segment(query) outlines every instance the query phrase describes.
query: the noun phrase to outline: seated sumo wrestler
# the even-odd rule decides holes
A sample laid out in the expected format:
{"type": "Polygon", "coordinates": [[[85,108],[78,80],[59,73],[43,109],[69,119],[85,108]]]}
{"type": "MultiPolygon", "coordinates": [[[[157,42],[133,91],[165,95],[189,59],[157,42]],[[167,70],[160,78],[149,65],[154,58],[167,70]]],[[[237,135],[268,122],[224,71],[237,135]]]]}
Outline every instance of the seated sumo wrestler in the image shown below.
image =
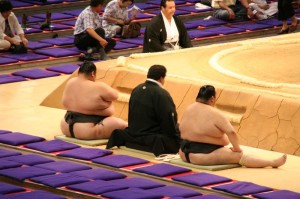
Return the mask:
{"type": "Polygon", "coordinates": [[[162,87],[164,83],[167,70],[163,65],[154,65],[149,68],[146,81],[134,88],[131,94],[129,103],[128,124],[128,128],[121,130],[115,130],[112,134],[106,148],[109,149],[115,146],[125,146],[144,151],[151,152],[157,156],[163,154],[173,153],[174,154],[178,153],[179,147],[179,135],[177,125],[177,114],[175,105],[172,98],[168,92],[162,87]]]}
{"type": "Polygon", "coordinates": [[[183,115],[179,126],[182,140],[181,142],[179,154],[183,161],[201,165],[212,165],[225,164],[238,163],[244,167],[259,168],[271,166],[271,167],[276,168],[285,164],[287,158],[286,154],[276,159],[270,160],[263,159],[244,154],[240,147],[237,135],[233,127],[225,116],[218,110],[214,107],[216,100],[216,96],[215,87],[208,85],[200,87],[196,102],[188,106],[183,115]],[[232,144],[232,148],[224,147],[230,143],[232,144]]]}
{"type": "Polygon", "coordinates": [[[127,127],[127,123],[121,119],[112,116],[114,113],[114,107],[112,102],[118,98],[118,92],[114,89],[104,83],[95,81],[96,77],[96,67],[93,62],[85,61],[79,69],[77,77],[73,77],[67,82],[63,93],[62,102],[67,111],[64,118],[61,121],[61,130],[66,136],[85,140],[109,138],[113,130],[118,129],[123,129],[127,127]]]}

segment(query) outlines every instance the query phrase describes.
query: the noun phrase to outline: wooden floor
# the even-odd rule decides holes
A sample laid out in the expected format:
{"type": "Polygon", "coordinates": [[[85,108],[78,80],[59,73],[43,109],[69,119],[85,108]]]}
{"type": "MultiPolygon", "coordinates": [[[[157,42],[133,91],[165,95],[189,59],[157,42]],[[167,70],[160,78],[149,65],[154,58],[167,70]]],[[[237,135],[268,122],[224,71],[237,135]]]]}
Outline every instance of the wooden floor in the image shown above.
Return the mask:
{"type": "MultiPolygon", "coordinates": [[[[68,74],[56,77],[36,80],[32,80],[23,82],[0,85],[0,129],[10,130],[16,132],[21,132],[44,137],[48,140],[52,140],[55,135],[61,134],[59,126],[59,123],[65,112],[64,110],[40,106],[41,101],[58,86],[69,77],[68,74]]],[[[236,180],[253,182],[257,184],[271,187],[277,189],[285,189],[300,192],[300,186],[299,182],[300,174],[300,157],[293,156],[289,155],[286,165],[277,169],[272,169],[270,168],[260,169],[238,168],[220,171],[216,171],[211,173],[231,178],[236,180]]],[[[279,157],[279,153],[262,150],[243,146],[244,151],[265,158],[270,158],[279,157]]],[[[155,161],[153,157],[145,155],[138,154],[120,149],[113,151],[116,153],[137,156],[153,161],[155,161]]]]}

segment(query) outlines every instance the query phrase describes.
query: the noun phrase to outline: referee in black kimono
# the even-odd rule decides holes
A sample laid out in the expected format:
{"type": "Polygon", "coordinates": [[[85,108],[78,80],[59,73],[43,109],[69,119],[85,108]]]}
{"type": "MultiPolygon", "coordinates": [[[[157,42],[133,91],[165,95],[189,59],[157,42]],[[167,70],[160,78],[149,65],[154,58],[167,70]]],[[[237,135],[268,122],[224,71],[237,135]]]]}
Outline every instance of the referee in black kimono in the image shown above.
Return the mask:
{"type": "Polygon", "coordinates": [[[297,29],[298,21],[292,4],[293,0],[278,0],[278,20],[281,20],[283,24],[282,27],[282,28],[278,34],[285,34],[293,32],[297,29]],[[287,21],[290,17],[292,21],[292,25],[288,26],[287,21]]]}
{"type": "Polygon", "coordinates": [[[177,126],[177,114],[175,105],[172,98],[168,92],[162,87],[164,83],[167,70],[163,65],[154,65],[149,68],[146,81],[135,88],[132,91],[129,103],[128,128],[124,130],[115,130],[112,134],[106,148],[109,149],[115,146],[126,146],[126,147],[144,151],[151,152],[156,156],[163,154],[176,154],[179,149],[179,134],[177,126]]]}

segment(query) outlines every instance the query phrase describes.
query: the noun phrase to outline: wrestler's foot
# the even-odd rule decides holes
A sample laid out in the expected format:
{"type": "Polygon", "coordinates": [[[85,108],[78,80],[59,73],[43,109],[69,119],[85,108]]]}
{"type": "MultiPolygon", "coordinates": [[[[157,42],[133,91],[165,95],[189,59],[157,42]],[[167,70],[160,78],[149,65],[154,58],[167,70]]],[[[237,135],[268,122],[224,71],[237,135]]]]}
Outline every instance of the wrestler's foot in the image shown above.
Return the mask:
{"type": "Polygon", "coordinates": [[[287,155],[285,153],[284,155],[279,158],[278,158],[274,160],[273,159],[272,166],[273,168],[277,168],[285,164],[285,163],[287,159],[287,155]]]}

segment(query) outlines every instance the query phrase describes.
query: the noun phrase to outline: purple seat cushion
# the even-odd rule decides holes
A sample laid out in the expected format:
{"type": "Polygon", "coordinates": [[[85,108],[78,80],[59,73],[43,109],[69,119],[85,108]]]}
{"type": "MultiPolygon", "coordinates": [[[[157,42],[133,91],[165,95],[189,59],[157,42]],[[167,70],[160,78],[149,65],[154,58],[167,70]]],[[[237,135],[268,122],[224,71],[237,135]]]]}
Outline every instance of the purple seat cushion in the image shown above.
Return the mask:
{"type": "Polygon", "coordinates": [[[81,176],[89,179],[96,180],[108,180],[121,179],[127,177],[124,174],[113,171],[112,171],[105,169],[99,168],[95,168],[97,169],[90,169],[88,170],[76,171],[69,174],[81,176]]]}
{"type": "Polygon", "coordinates": [[[91,167],[81,164],[64,161],[55,161],[57,162],[52,162],[43,164],[35,165],[35,167],[41,168],[49,170],[63,173],[67,173],[75,171],[86,170],[91,169],[91,167]]]}
{"type": "Polygon", "coordinates": [[[212,11],[212,8],[197,9],[196,10],[195,6],[181,6],[183,7],[179,7],[176,9],[190,12],[197,12],[195,13],[201,12],[212,11]]]}
{"type": "Polygon", "coordinates": [[[0,78],[0,84],[11,83],[15,82],[26,81],[27,79],[23,77],[17,76],[10,76],[6,77],[0,78]]]}
{"type": "Polygon", "coordinates": [[[68,74],[72,74],[73,72],[79,68],[79,65],[75,64],[66,64],[64,65],[54,66],[46,68],[48,70],[56,72],[68,74]]]}
{"type": "Polygon", "coordinates": [[[29,144],[25,145],[25,147],[39,151],[41,151],[47,153],[55,152],[60,151],[73,149],[81,147],[78,145],[74,144],[60,140],[50,140],[52,141],[47,141],[36,143],[29,144]]]}
{"type": "MultiPolygon", "coordinates": [[[[181,10],[176,10],[175,13],[175,15],[183,15],[190,14],[190,12],[181,10]]],[[[161,13],[161,11],[159,10],[153,10],[146,13],[157,15],[161,13]]],[[[176,3],[177,5],[177,0],[176,3]]]]}
{"type": "Polygon", "coordinates": [[[40,41],[29,41],[27,48],[30,49],[34,50],[36,49],[48,47],[52,47],[53,45],[53,44],[38,42],[40,41]]]}
{"type": "Polygon", "coordinates": [[[194,199],[227,199],[229,198],[217,195],[210,194],[208,195],[204,195],[193,197],[191,198],[194,199]]]}
{"type": "Polygon", "coordinates": [[[94,181],[86,182],[84,183],[67,186],[67,188],[78,191],[94,194],[102,194],[108,192],[125,189],[129,188],[128,187],[128,186],[124,184],[118,184],[110,181],[96,180],[94,181]]]}
{"type": "Polygon", "coordinates": [[[248,23],[244,24],[236,24],[231,26],[237,28],[238,28],[246,30],[252,30],[250,31],[265,29],[272,28],[273,26],[269,24],[265,24],[251,23],[248,23]]]}
{"type": "MultiPolygon", "coordinates": [[[[59,24],[55,23],[51,23],[50,28],[46,28],[43,30],[52,31],[57,30],[61,30],[72,29],[72,27],[67,25],[59,24]]],[[[36,24],[34,25],[30,25],[30,27],[36,29],[40,29],[40,25],[36,24]]]]}
{"type": "Polygon", "coordinates": [[[90,181],[89,180],[89,179],[83,177],[77,176],[75,176],[71,174],[66,173],[62,173],[62,174],[49,175],[36,177],[30,178],[30,180],[38,183],[46,185],[52,187],[60,187],[75,184],[86,182],[90,181]]]}
{"type": "Polygon", "coordinates": [[[48,49],[41,49],[34,51],[37,53],[53,57],[60,57],[71,56],[78,55],[81,53],[73,51],[61,48],[50,48],[48,49]]]}
{"type": "Polygon", "coordinates": [[[73,38],[63,37],[61,38],[54,38],[50,39],[40,40],[40,42],[45,43],[46,43],[58,46],[69,45],[74,44],[74,40],[73,38]]]}
{"type": "Polygon", "coordinates": [[[46,163],[50,162],[54,162],[54,160],[44,157],[40,155],[32,154],[28,154],[24,155],[14,156],[6,157],[5,160],[7,160],[23,164],[24,165],[32,166],[33,165],[46,163]]]}
{"type": "Polygon", "coordinates": [[[162,163],[160,164],[156,164],[149,166],[133,169],[133,171],[143,173],[160,177],[163,177],[177,174],[182,173],[188,172],[192,170],[190,169],[189,169],[181,167],[168,164],[162,163]]]}
{"type": "Polygon", "coordinates": [[[27,28],[25,29],[24,30],[25,35],[26,34],[39,33],[44,32],[42,30],[38,29],[31,28],[27,28]]]}
{"type": "Polygon", "coordinates": [[[219,26],[221,27],[216,27],[207,29],[208,31],[213,32],[220,34],[229,35],[227,34],[232,34],[236,33],[245,32],[245,30],[237,28],[224,26],[219,26]]]}
{"type": "Polygon", "coordinates": [[[23,181],[26,179],[28,179],[34,177],[46,175],[52,175],[56,173],[53,171],[47,170],[42,168],[38,168],[33,166],[28,166],[30,167],[23,167],[13,168],[2,170],[0,170],[0,175],[11,178],[21,181],[23,181]]]}
{"type": "Polygon", "coordinates": [[[79,16],[79,14],[84,10],[80,9],[75,9],[77,10],[73,10],[63,11],[62,13],[74,16],[79,16]]]}
{"type": "Polygon", "coordinates": [[[255,23],[263,24],[267,24],[273,26],[282,26],[282,21],[281,21],[277,19],[268,19],[264,20],[258,21],[255,23]]]}
{"type": "Polygon", "coordinates": [[[216,175],[203,172],[199,173],[198,173],[187,175],[174,177],[171,179],[178,181],[183,182],[194,185],[199,186],[205,186],[213,184],[224,183],[222,182],[227,182],[231,181],[231,179],[224,177],[216,175]]]}
{"type": "Polygon", "coordinates": [[[109,155],[111,156],[107,156],[98,158],[92,160],[92,162],[100,164],[102,164],[110,166],[119,168],[129,166],[141,164],[150,162],[147,160],[142,159],[130,156],[124,155],[109,155]]]}
{"type": "Polygon", "coordinates": [[[5,199],[66,199],[66,197],[65,197],[51,193],[45,191],[39,190],[38,191],[34,191],[21,193],[17,194],[10,195],[5,197],[5,199]]]}
{"type": "Polygon", "coordinates": [[[24,2],[31,3],[35,5],[40,5],[55,4],[61,3],[64,1],[62,0],[48,0],[45,2],[33,0],[21,0],[24,2]]]}
{"type": "Polygon", "coordinates": [[[18,60],[17,59],[2,57],[0,57],[0,65],[3,64],[10,64],[18,62],[18,60]]]}
{"type": "Polygon", "coordinates": [[[143,45],[144,37],[136,37],[138,38],[133,38],[123,39],[120,41],[127,43],[135,44],[139,45],[143,45]]]}
{"type": "MultiPolygon", "coordinates": [[[[148,3],[135,3],[133,4],[142,10],[151,9],[159,8],[159,6],[157,5],[152,5],[148,3]]],[[[132,5],[128,7],[130,7],[130,8],[134,5],[132,5]]]]}
{"type": "MultiPolygon", "coordinates": [[[[32,23],[36,23],[45,21],[43,20],[45,19],[38,18],[31,16],[27,16],[27,24],[32,23]]],[[[21,22],[22,24],[22,16],[21,16],[17,17],[17,18],[20,24],[21,22]]]]}
{"type": "Polygon", "coordinates": [[[23,54],[14,54],[4,55],[4,57],[5,57],[18,60],[21,61],[31,61],[36,60],[47,59],[48,57],[48,56],[36,54],[34,53],[27,53],[23,54]]]}
{"type": "Polygon", "coordinates": [[[163,197],[163,195],[158,193],[153,192],[149,190],[145,190],[136,188],[129,188],[129,189],[114,191],[101,194],[103,196],[108,198],[119,199],[155,199],[159,199],[163,197]]]}
{"type": "Polygon", "coordinates": [[[17,156],[22,154],[19,152],[14,151],[0,148],[0,158],[2,158],[12,156],[17,156]]]}
{"type": "Polygon", "coordinates": [[[223,25],[229,23],[227,22],[219,19],[211,18],[213,19],[206,20],[202,19],[200,20],[188,21],[184,23],[186,24],[190,24],[191,27],[193,24],[193,28],[197,28],[198,26],[209,27],[214,26],[218,26],[223,25]]]}
{"type": "Polygon", "coordinates": [[[78,148],[64,152],[58,154],[58,156],[73,158],[78,159],[85,160],[89,160],[101,157],[112,154],[113,152],[109,150],[105,150],[96,148],[78,148]]]}
{"type": "MultiPolygon", "coordinates": [[[[0,161],[0,170],[12,168],[19,167],[23,165],[20,163],[7,160],[5,159],[7,158],[1,158],[0,161]]],[[[12,157],[14,157],[13,155],[12,157]]],[[[16,155],[15,157],[17,157],[16,155]]]]}
{"type": "Polygon", "coordinates": [[[10,0],[12,1],[10,1],[14,9],[15,8],[25,7],[29,7],[33,6],[33,4],[20,1],[10,0]]]}
{"type": "Polygon", "coordinates": [[[300,193],[292,192],[294,191],[282,190],[277,190],[279,191],[275,191],[266,193],[253,194],[253,195],[255,198],[264,199],[300,199],[300,193]]]}
{"type": "Polygon", "coordinates": [[[119,41],[120,42],[116,42],[116,46],[112,49],[117,50],[119,50],[131,48],[135,48],[139,46],[138,44],[128,43],[123,42],[119,41]]]}
{"type": "Polygon", "coordinates": [[[58,22],[61,24],[71,26],[75,26],[76,20],[70,20],[66,21],[58,22]]]}
{"type": "MultiPolygon", "coordinates": [[[[11,131],[7,130],[0,130],[0,135],[2,134],[13,133],[11,131]]],[[[1,73],[0,78],[9,76],[11,75],[2,74],[1,73]]],[[[1,153],[0,155],[1,157],[1,153]]],[[[0,148],[0,150],[1,150],[1,149],[0,148]]]]}
{"type": "Polygon", "coordinates": [[[58,73],[49,71],[37,68],[33,69],[32,69],[21,71],[19,71],[12,73],[13,75],[25,77],[25,78],[36,79],[50,77],[57,76],[61,75],[58,73]]]}
{"type": "MultiPolygon", "coordinates": [[[[153,15],[146,14],[142,13],[139,13],[136,17],[136,19],[149,19],[153,17],[153,15]]],[[[129,13],[128,17],[130,18],[131,16],[129,13]]]]}
{"type": "Polygon", "coordinates": [[[157,193],[162,195],[166,197],[190,197],[202,195],[202,194],[198,192],[191,189],[184,188],[176,186],[163,186],[165,187],[160,187],[148,190],[154,193],[157,193]]]}
{"type": "MultiPolygon", "coordinates": [[[[57,20],[70,19],[74,18],[74,16],[68,14],[60,13],[51,13],[51,21],[57,20]]],[[[38,18],[45,20],[46,18],[46,14],[36,14],[34,15],[33,16],[33,17],[38,18]]]]}
{"type": "Polygon", "coordinates": [[[222,191],[238,195],[247,195],[252,194],[269,191],[270,191],[274,190],[268,187],[258,185],[253,183],[247,182],[236,182],[232,183],[223,185],[217,186],[212,187],[213,189],[222,191]]]}
{"type": "Polygon", "coordinates": [[[158,182],[146,179],[137,177],[132,177],[134,178],[128,178],[115,180],[109,181],[111,182],[115,182],[117,184],[122,184],[126,185],[131,188],[149,189],[160,187],[162,187],[166,185],[159,183],[158,182]]]}
{"type": "Polygon", "coordinates": [[[0,182],[0,194],[6,194],[18,192],[24,191],[26,190],[22,187],[21,187],[14,185],[6,183],[0,182]]]}
{"type": "Polygon", "coordinates": [[[45,139],[41,137],[30,135],[25,134],[16,132],[17,133],[12,133],[4,134],[0,135],[0,143],[2,143],[16,146],[18,145],[22,145],[24,144],[37,142],[44,141],[45,139]]]}
{"type": "Polygon", "coordinates": [[[191,30],[187,32],[189,33],[188,34],[191,40],[192,39],[206,37],[214,36],[218,35],[218,33],[212,32],[205,30],[191,30]]]}
{"type": "MultiPolygon", "coordinates": [[[[74,47],[66,48],[69,50],[74,51],[78,53],[86,53],[86,50],[82,50],[78,49],[75,45],[74,47]]],[[[102,61],[102,60],[101,59],[101,61],[102,61]]]]}

